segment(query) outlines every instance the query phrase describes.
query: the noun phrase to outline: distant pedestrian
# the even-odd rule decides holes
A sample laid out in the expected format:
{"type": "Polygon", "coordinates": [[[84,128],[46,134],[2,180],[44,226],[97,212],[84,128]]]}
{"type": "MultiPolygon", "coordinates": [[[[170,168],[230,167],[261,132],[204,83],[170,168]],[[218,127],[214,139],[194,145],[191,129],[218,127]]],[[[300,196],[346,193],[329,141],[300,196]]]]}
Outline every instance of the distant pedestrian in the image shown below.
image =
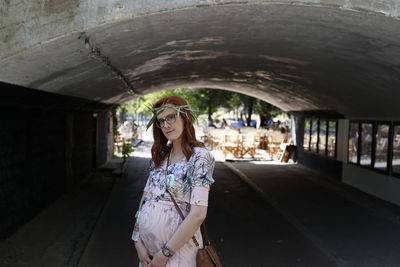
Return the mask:
{"type": "Polygon", "coordinates": [[[213,119],[209,119],[211,120],[208,120],[208,127],[212,127],[216,128],[216,124],[215,126],[213,119]]]}
{"type": "Polygon", "coordinates": [[[136,121],[132,121],[132,137],[133,139],[137,139],[138,137],[138,125],[134,122],[136,121]]]}
{"type": "Polygon", "coordinates": [[[228,126],[227,121],[224,119],[222,119],[221,126],[221,128],[224,128],[228,126]]]}
{"type": "Polygon", "coordinates": [[[214,181],[212,176],[215,162],[213,157],[203,144],[195,139],[195,131],[193,126],[194,114],[185,100],[177,96],[170,96],[161,99],[154,104],[152,108],[153,116],[148,125],[156,124],[153,128],[154,143],[151,150],[152,156],[149,175],[139,208],[136,214],[136,222],[132,236],[140,262],[139,266],[152,266],[185,267],[195,267],[198,248],[203,246],[202,239],[199,228],[206,216],[207,212],[209,190],[211,185],[214,181]],[[174,204],[172,197],[175,199],[185,218],[183,221],[174,204]]]}

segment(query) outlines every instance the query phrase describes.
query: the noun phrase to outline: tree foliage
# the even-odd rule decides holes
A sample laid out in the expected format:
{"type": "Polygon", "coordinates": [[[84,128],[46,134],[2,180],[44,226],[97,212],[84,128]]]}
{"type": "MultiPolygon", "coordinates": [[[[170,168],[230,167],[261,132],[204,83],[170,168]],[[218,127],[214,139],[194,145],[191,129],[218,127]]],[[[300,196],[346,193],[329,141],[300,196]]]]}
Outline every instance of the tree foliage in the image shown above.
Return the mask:
{"type": "Polygon", "coordinates": [[[235,111],[241,119],[243,114],[248,125],[250,125],[252,114],[256,113],[260,115],[261,121],[261,125],[266,125],[265,122],[283,112],[280,109],[268,103],[250,96],[234,92],[216,89],[206,88],[194,90],[183,88],[178,88],[171,90],[165,90],[149,94],[120,105],[118,109],[118,113],[120,116],[120,120],[127,113],[134,113],[138,112],[150,115],[152,114],[146,106],[151,106],[161,98],[173,95],[178,95],[186,99],[193,109],[197,110],[199,114],[207,114],[208,119],[211,120],[213,113],[217,111],[221,106],[231,111],[235,111]]]}
{"type": "Polygon", "coordinates": [[[195,100],[199,109],[202,113],[206,113],[208,115],[208,119],[211,120],[213,113],[217,111],[218,108],[222,107],[229,108],[229,109],[233,108],[231,100],[235,97],[235,93],[229,91],[214,89],[204,88],[199,90],[195,92],[195,100]]]}
{"type": "Polygon", "coordinates": [[[283,113],[283,111],[277,107],[267,102],[263,101],[259,99],[256,99],[256,103],[254,109],[254,110],[260,117],[260,126],[267,126],[268,120],[269,120],[283,113]]]}
{"type": "Polygon", "coordinates": [[[197,103],[195,95],[195,91],[184,88],[178,88],[176,89],[170,90],[166,90],[153,93],[140,97],[139,102],[138,112],[141,112],[150,115],[151,112],[149,110],[146,106],[151,106],[161,98],[173,95],[177,95],[182,97],[188,101],[191,105],[193,109],[197,109],[197,103]]]}

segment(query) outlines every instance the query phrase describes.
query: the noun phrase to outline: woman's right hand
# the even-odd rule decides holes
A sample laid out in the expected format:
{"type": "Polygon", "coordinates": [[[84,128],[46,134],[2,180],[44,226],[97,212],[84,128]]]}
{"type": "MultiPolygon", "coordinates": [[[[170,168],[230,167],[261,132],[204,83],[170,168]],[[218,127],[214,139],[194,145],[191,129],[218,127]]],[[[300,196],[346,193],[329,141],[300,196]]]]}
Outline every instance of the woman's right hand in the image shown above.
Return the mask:
{"type": "Polygon", "coordinates": [[[149,265],[151,261],[150,256],[147,249],[146,248],[143,243],[141,239],[139,241],[135,242],[135,246],[139,260],[142,266],[144,266],[144,267],[149,265]]]}

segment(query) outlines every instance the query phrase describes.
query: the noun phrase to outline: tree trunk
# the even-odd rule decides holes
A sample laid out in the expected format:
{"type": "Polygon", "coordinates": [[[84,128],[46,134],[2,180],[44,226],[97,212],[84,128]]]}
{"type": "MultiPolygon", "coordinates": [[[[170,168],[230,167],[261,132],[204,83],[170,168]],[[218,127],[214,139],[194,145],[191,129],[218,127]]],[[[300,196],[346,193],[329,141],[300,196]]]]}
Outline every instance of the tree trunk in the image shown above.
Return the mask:
{"type": "Polygon", "coordinates": [[[208,120],[210,121],[212,118],[212,112],[211,108],[212,110],[211,104],[210,102],[210,105],[208,107],[208,120]]]}
{"type": "Polygon", "coordinates": [[[205,89],[208,91],[206,91],[208,102],[208,121],[211,121],[212,119],[212,99],[211,101],[212,92],[210,90],[212,89],[205,89]]]}
{"type": "Polygon", "coordinates": [[[246,120],[247,122],[247,126],[250,126],[251,124],[251,118],[253,110],[254,100],[254,98],[250,97],[249,96],[247,110],[247,115],[246,120]]]}
{"type": "Polygon", "coordinates": [[[267,127],[268,125],[268,121],[270,118],[270,117],[269,113],[265,112],[261,112],[259,113],[260,119],[260,127],[267,127]]]}

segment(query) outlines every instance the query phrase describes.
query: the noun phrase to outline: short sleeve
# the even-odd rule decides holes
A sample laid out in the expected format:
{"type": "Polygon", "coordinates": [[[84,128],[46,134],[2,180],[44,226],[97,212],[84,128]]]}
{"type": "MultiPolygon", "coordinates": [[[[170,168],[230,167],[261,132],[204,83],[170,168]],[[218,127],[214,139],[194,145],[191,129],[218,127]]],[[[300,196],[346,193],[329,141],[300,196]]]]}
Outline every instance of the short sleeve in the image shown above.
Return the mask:
{"type": "Polygon", "coordinates": [[[203,148],[198,148],[195,152],[193,156],[192,167],[190,171],[189,176],[191,182],[192,192],[191,190],[190,204],[208,206],[208,200],[209,190],[212,183],[214,183],[213,174],[215,164],[215,160],[211,153],[207,149],[203,148]]]}
{"type": "MultiPolygon", "coordinates": [[[[150,176],[151,176],[150,174],[146,182],[145,186],[143,190],[144,192],[148,192],[149,193],[151,191],[149,187],[150,185],[150,176]]],[[[155,165],[153,161],[151,160],[149,164],[148,171],[151,175],[152,170],[153,170],[155,165]]]]}
{"type": "Polygon", "coordinates": [[[150,160],[148,168],[148,171],[150,171],[154,169],[155,165],[154,161],[152,160],[150,160]]]}
{"type": "Polygon", "coordinates": [[[149,180],[150,182],[150,178],[149,176],[147,180],[144,188],[143,191],[149,193],[150,191],[149,184],[150,184],[149,180]]]}

